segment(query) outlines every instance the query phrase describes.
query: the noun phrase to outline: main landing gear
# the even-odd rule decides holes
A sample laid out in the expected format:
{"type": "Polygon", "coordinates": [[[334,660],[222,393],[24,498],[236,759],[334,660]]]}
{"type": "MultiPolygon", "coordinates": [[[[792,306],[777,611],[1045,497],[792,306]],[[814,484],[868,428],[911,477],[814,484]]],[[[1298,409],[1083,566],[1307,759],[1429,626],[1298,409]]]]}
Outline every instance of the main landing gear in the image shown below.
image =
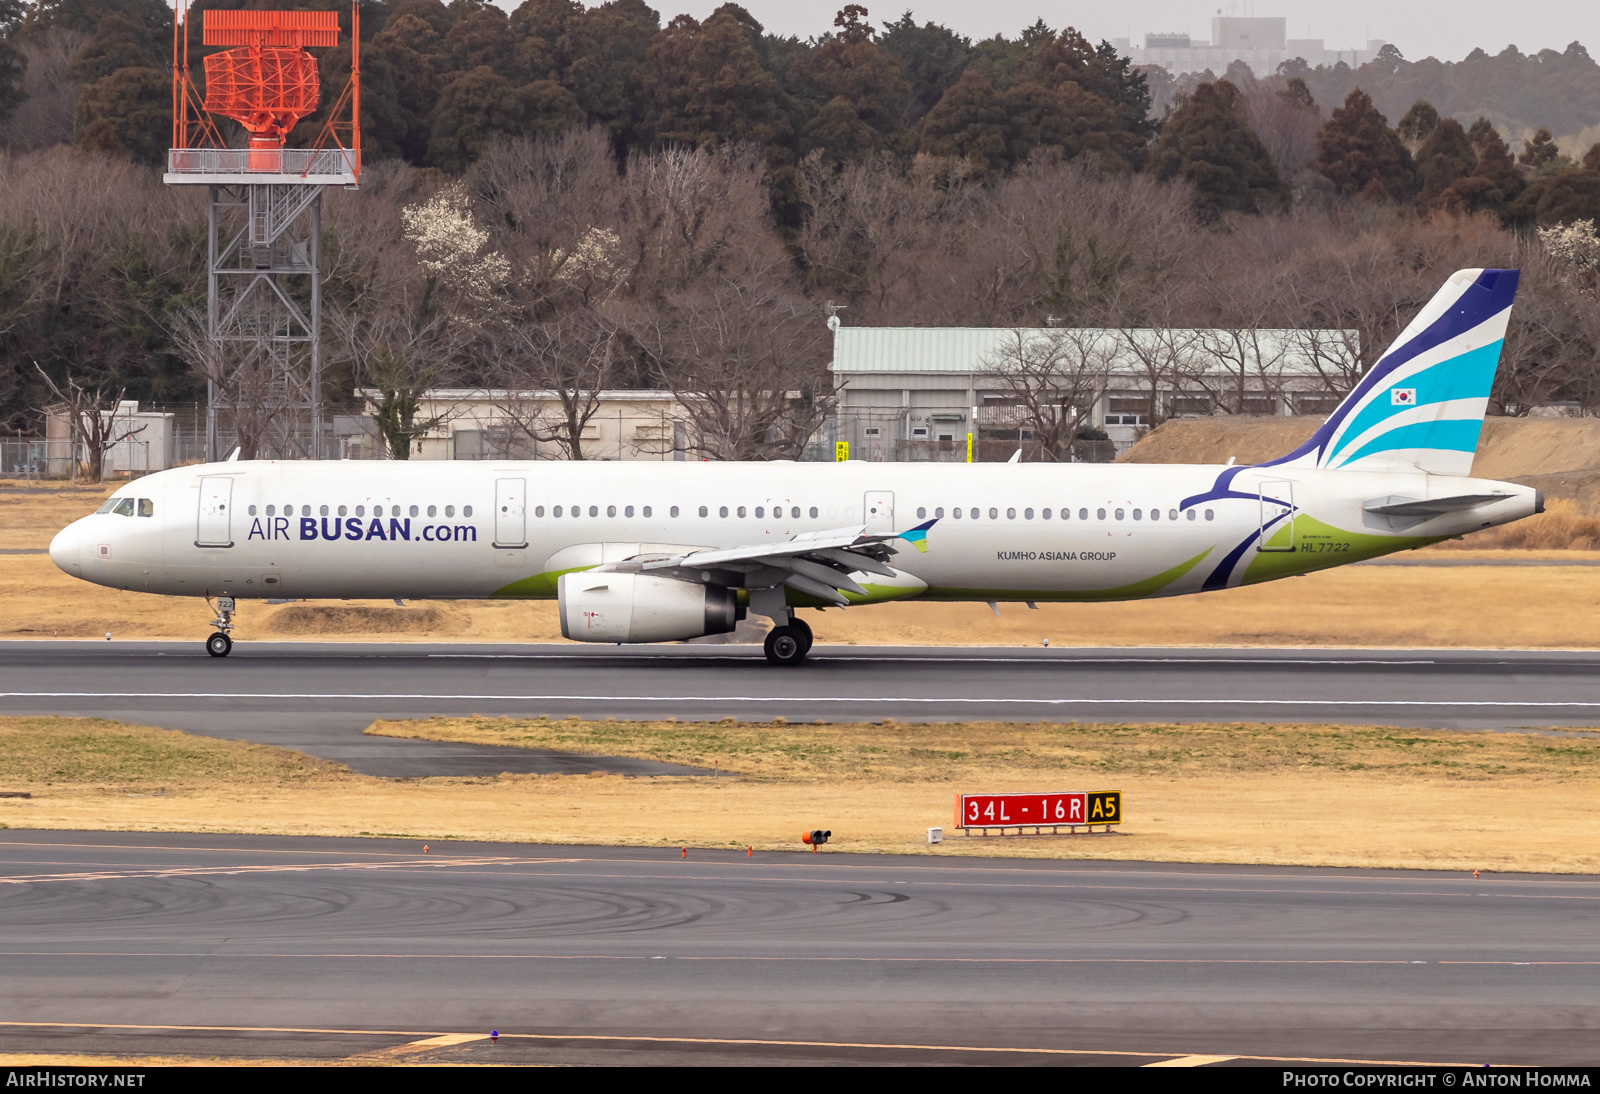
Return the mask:
{"type": "Polygon", "coordinates": [[[232,620],[235,609],[235,599],[226,595],[218,598],[215,607],[217,614],[211,623],[218,630],[206,639],[205,647],[209,655],[216,658],[227,657],[231,651],[233,644],[229,633],[234,627],[232,620]]]}
{"type": "Polygon", "coordinates": [[[777,665],[795,665],[804,660],[813,643],[813,633],[805,622],[791,615],[790,621],[773,629],[766,637],[763,650],[770,663],[777,665]]]}

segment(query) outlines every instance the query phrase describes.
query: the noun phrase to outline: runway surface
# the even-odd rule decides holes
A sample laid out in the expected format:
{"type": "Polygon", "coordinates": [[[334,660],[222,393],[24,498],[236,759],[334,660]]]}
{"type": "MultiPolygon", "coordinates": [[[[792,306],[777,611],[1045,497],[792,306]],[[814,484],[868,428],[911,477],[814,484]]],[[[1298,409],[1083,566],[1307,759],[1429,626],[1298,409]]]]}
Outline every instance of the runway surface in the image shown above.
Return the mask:
{"type": "Polygon", "coordinates": [[[9,831],[0,833],[0,1051],[345,1057],[381,1052],[431,1059],[570,1062],[1148,1063],[1190,1056],[1531,1064],[1595,1063],[1600,1048],[1600,879],[1329,870],[829,855],[727,853],[474,844],[419,844],[346,839],[9,831]]]}
{"type": "Polygon", "coordinates": [[[473,713],[628,718],[850,720],[1316,721],[1456,728],[1600,726],[1600,653],[1583,651],[979,648],[817,647],[806,664],[788,670],[767,665],[758,647],[693,645],[630,647],[240,643],[228,659],[211,659],[196,642],[10,642],[0,645],[0,712],[96,715],[299,749],[377,775],[476,774],[529,770],[618,770],[637,775],[686,771],[666,765],[362,736],[373,718],[473,713]]]}

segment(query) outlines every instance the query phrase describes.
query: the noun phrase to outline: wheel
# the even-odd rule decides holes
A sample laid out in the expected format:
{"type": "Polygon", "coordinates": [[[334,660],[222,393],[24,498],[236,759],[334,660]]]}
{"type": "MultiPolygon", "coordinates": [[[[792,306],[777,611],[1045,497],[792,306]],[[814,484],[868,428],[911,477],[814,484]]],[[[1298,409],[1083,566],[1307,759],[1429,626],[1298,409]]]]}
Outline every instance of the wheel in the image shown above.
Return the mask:
{"type": "Polygon", "coordinates": [[[803,632],[791,625],[776,627],[767,636],[764,643],[764,649],[767,659],[775,665],[795,665],[802,661],[806,655],[808,646],[803,639],[803,632]]]}
{"type": "Polygon", "coordinates": [[[233,644],[230,637],[222,632],[215,632],[205,642],[207,652],[213,657],[225,657],[229,655],[233,644]]]}
{"type": "Polygon", "coordinates": [[[814,638],[812,631],[808,624],[795,616],[789,626],[796,631],[802,642],[802,657],[808,654],[813,644],[814,638]]]}

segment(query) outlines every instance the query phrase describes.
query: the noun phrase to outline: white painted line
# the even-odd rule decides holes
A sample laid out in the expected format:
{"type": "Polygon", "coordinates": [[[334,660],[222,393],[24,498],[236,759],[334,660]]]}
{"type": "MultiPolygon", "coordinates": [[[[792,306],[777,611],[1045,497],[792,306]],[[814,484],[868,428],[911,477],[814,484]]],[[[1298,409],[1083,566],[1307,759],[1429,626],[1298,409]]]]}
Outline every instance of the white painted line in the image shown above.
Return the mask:
{"type": "Polygon", "coordinates": [[[42,698],[61,699],[358,700],[557,702],[566,701],[633,703],[637,702],[840,704],[1005,704],[1009,705],[1252,706],[1472,708],[1560,709],[1600,709],[1600,701],[1548,701],[1458,700],[1160,698],[1089,698],[814,696],[519,694],[473,693],[356,693],[144,692],[0,692],[0,699],[42,698]]]}
{"type": "Polygon", "coordinates": [[[1192,1055],[1140,1065],[1145,1068],[1166,1067],[1197,1067],[1234,1060],[1239,1058],[1234,1056],[1212,1055],[1192,1055]]]}

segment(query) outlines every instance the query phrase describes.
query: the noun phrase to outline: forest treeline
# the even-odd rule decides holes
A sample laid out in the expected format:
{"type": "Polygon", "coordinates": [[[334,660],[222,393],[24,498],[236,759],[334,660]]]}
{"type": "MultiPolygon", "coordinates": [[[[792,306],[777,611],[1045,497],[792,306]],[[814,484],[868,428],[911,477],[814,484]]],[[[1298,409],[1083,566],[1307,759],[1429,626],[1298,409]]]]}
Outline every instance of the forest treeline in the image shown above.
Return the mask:
{"type": "MultiPolygon", "coordinates": [[[[1582,48],[1409,63],[1390,46],[1363,68],[1286,66],[1261,80],[1242,67],[1175,81],[1077,33],[1042,24],[978,43],[909,14],[875,23],[860,4],[843,7],[829,32],[807,41],[770,35],[740,7],[728,3],[704,20],[663,17],[640,0],[529,0],[510,14],[476,0],[375,0],[362,4],[364,186],[328,195],[325,265],[334,399],[361,382],[402,393],[435,381],[552,387],[657,386],[723,406],[696,427],[702,450],[723,457],[782,452],[805,423],[774,421],[794,409],[747,405],[783,378],[817,414],[828,400],[825,303],[854,324],[1288,327],[1356,330],[1366,364],[1454,268],[1511,264],[1527,271],[1495,400],[1505,413],[1560,399],[1600,408],[1600,335],[1591,226],[1600,216],[1600,69],[1582,48]]],[[[150,401],[193,399],[207,372],[186,332],[205,294],[203,193],[159,183],[170,129],[170,10],[157,0],[0,1],[0,418],[22,427],[44,398],[37,371],[88,378],[150,401]]],[[[320,51],[324,104],[337,94],[349,65],[349,45],[320,51]]],[[[190,62],[201,79],[199,18],[190,17],[190,62]]],[[[320,119],[310,119],[290,143],[308,144],[320,119]]],[[[298,6],[350,11],[333,0],[298,6]]]]}

